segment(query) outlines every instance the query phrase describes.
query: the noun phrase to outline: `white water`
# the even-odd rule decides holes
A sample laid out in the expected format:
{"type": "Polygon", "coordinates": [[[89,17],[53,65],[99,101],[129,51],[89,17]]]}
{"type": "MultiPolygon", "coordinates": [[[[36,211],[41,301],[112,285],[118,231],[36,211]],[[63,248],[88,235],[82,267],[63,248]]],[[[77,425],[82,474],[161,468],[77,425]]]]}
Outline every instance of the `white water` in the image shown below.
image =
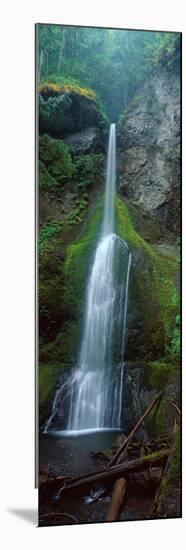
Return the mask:
{"type": "Polygon", "coordinates": [[[116,170],[116,148],[115,125],[112,123],[110,130],[108,153],[104,214],[101,237],[96,249],[92,267],[87,287],[86,304],[84,324],[84,332],[77,367],[67,383],[63,384],[57,391],[54,400],[51,415],[45,427],[45,433],[51,427],[53,421],[60,410],[60,405],[63,399],[65,389],[68,384],[68,397],[69,408],[67,430],[75,433],[83,430],[112,429],[117,429],[121,427],[122,413],[124,358],[126,331],[129,279],[131,263],[131,256],[127,244],[114,233],[114,201],[116,170]]]}

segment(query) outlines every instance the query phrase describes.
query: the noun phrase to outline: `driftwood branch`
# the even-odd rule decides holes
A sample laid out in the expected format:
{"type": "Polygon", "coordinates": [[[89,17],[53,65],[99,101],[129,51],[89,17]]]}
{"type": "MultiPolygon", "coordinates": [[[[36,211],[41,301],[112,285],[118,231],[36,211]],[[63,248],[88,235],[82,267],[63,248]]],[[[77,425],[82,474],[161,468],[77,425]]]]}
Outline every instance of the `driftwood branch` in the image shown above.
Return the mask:
{"type": "Polygon", "coordinates": [[[145,419],[154,407],[160,400],[164,392],[160,392],[158,395],[149,406],[146,410],[145,412],[139,420],[128,436],[115,454],[110,461],[107,467],[108,470],[115,462],[121,462],[123,459],[127,449],[135,433],[141,425],[145,419]]]}
{"type": "Polygon", "coordinates": [[[153,453],[149,455],[141,457],[137,459],[128,461],[124,463],[112,466],[109,470],[105,469],[101,471],[74,479],[72,482],[66,482],[60,490],[58,494],[61,497],[69,493],[73,493],[79,490],[91,487],[92,483],[97,482],[105,482],[105,481],[113,483],[117,478],[126,477],[132,473],[143,471],[153,467],[160,467],[164,465],[167,459],[168,454],[170,450],[162,450],[157,453],[153,453]]]}
{"type": "Polygon", "coordinates": [[[120,478],[115,481],[112,493],[112,498],[111,502],[106,519],[109,522],[116,521],[119,517],[121,509],[124,499],[127,488],[127,482],[125,478],[120,478]]]}

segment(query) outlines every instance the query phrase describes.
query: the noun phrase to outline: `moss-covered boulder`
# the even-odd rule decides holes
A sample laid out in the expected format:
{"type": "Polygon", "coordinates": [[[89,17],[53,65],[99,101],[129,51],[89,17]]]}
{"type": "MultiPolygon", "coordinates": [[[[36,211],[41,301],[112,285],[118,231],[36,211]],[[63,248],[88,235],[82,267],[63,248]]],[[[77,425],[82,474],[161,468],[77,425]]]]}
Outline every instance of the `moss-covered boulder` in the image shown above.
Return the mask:
{"type": "Polygon", "coordinates": [[[64,136],[93,126],[102,130],[102,139],[108,127],[108,121],[100,105],[96,95],[93,91],[84,87],[80,86],[73,82],[69,84],[68,82],[61,84],[56,82],[44,81],[39,85],[39,133],[41,134],[46,133],[53,137],[64,137],[64,136]]]}

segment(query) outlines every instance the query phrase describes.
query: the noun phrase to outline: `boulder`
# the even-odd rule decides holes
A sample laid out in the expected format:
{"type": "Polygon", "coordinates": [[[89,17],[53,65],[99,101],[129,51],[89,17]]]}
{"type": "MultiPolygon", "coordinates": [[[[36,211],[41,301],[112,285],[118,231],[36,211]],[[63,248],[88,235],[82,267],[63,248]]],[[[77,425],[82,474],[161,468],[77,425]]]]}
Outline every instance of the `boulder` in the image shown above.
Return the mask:
{"type": "Polygon", "coordinates": [[[47,93],[45,88],[39,92],[39,133],[41,134],[46,133],[52,137],[63,138],[72,133],[76,133],[93,126],[102,130],[106,129],[108,125],[106,117],[100,109],[97,99],[81,91],[84,89],[68,89],[59,89],[55,95],[48,84],[47,93]]]}

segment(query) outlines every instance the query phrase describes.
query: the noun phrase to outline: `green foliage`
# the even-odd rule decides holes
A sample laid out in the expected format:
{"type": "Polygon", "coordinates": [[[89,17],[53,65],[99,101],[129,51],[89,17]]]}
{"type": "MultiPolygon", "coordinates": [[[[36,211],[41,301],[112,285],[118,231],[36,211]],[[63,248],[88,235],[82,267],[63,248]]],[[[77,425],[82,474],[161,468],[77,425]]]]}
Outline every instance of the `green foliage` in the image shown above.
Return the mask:
{"type": "Polygon", "coordinates": [[[39,185],[42,190],[48,190],[58,186],[59,188],[67,182],[71,181],[76,184],[80,191],[85,189],[93,185],[98,177],[102,182],[105,174],[105,158],[103,154],[85,154],[76,156],[73,161],[71,155],[68,144],[67,146],[62,139],[53,139],[46,134],[39,138],[39,185]]]}
{"type": "Polygon", "coordinates": [[[52,223],[47,223],[40,229],[39,238],[39,256],[41,260],[42,258],[46,257],[47,253],[53,249],[55,241],[54,241],[53,237],[61,231],[63,224],[63,222],[56,222],[52,223]]]}
{"type": "Polygon", "coordinates": [[[76,199],[76,208],[72,210],[66,215],[65,220],[67,226],[70,225],[75,225],[81,223],[85,214],[88,203],[88,195],[87,193],[83,193],[80,198],[76,199]]]}
{"type": "Polygon", "coordinates": [[[164,66],[169,70],[179,67],[180,51],[180,33],[141,31],[132,31],[108,29],[71,27],[48,25],[39,25],[39,50],[40,78],[49,80],[54,74],[56,83],[61,86],[65,85],[65,80],[71,85],[77,85],[94,89],[103,102],[111,120],[116,120],[119,114],[128,104],[134,95],[138,94],[138,90],[146,76],[151,76],[154,69],[164,66]]]}
{"type": "Polygon", "coordinates": [[[86,188],[94,184],[95,179],[99,173],[100,178],[104,176],[104,168],[105,160],[104,155],[100,154],[85,154],[79,156],[75,159],[74,170],[74,177],[77,182],[80,189],[86,188]]]}
{"type": "Polygon", "coordinates": [[[158,63],[165,64],[168,66],[173,65],[176,57],[177,62],[180,57],[180,34],[176,33],[154,32],[156,33],[151,33],[150,40],[145,39],[145,45],[144,49],[147,62],[149,62],[156,67],[158,63]]]}
{"type": "Polygon", "coordinates": [[[56,186],[56,182],[54,178],[50,175],[43,162],[41,161],[39,161],[39,188],[44,191],[52,189],[56,186]]]}
{"type": "Polygon", "coordinates": [[[61,139],[59,140],[53,139],[47,135],[43,135],[43,136],[39,138],[39,157],[41,162],[39,166],[39,180],[41,188],[44,190],[52,188],[57,185],[60,186],[69,181],[72,177],[74,169],[71,156],[68,145],[65,144],[61,139]]]}
{"type": "Polygon", "coordinates": [[[181,319],[180,312],[180,301],[177,292],[175,292],[173,296],[172,302],[175,310],[175,321],[173,329],[171,350],[174,356],[179,360],[180,358],[181,337],[180,330],[181,319]]]}

